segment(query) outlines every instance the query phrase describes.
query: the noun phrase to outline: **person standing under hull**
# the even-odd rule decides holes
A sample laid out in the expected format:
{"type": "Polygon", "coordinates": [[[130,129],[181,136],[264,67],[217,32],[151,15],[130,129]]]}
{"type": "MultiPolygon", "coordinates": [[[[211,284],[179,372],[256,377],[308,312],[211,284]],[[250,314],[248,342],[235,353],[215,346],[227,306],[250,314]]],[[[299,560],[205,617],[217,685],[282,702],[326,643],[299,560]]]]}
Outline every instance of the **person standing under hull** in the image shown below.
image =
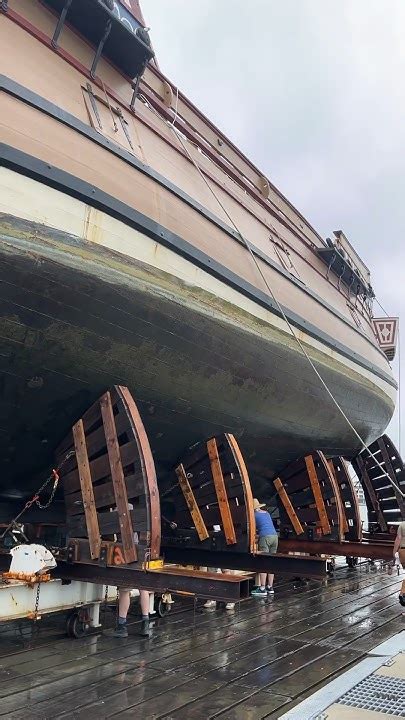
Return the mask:
{"type": "MultiPolygon", "coordinates": [[[[278,536],[272,519],[268,511],[264,510],[265,504],[260,502],[255,498],[253,502],[256,527],[256,531],[258,538],[258,551],[270,554],[276,554],[278,547],[278,536]]],[[[252,591],[252,596],[265,597],[269,594],[274,594],[273,584],[274,582],[274,574],[268,573],[259,573],[259,586],[252,591]]]]}
{"type": "MultiPolygon", "coordinates": [[[[400,563],[405,571],[405,521],[403,521],[399,524],[397,533],[394,544],[393,553],[394,559],[398,551],[400,563]]],[[[402,606],[405,607],[405,580],[404,578],[401,588],[399,596],[399,601],[402,606]]]]}
{"type": "MultiPolygon", "coordinates": [[[[118,614],[117,623],[113,636],[119,638],[124,638],[128,637],[127,621],[127,617],[130,605],[131,598],[130,594],[132,589],[126,588],[119,588],[118,614]]],[[[150,592],[147,590],[140,590],[140,603],[142,616],[140,636],[149,637],[150,633],[149,620],[150,592]]]]}

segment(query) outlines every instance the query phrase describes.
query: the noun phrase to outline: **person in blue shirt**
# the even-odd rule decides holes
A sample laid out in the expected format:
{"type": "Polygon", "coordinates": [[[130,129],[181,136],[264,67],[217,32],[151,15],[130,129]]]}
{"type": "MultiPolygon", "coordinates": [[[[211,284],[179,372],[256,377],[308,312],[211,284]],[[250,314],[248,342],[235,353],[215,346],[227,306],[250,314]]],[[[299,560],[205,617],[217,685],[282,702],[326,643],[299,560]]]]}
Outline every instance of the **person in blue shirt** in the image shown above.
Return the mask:
{"type": "MultiPolygon", "coordinates": [[[[278,536],[272,519],[268,511],[264,510],[265,504],[260,502],[255,498],[253,502],[254,506],[254,513],[256,525],[256,533],[258,537],[258,550],[265,553],[274,554],[277,552],[278,544],[278,536]]],[[[252,595],[257,596],[267,596],[267,594],[274,594],[273,584],[274,582],[274,574],[267,573],[259,573],[259,586],[252,591],[252,595]]]]}

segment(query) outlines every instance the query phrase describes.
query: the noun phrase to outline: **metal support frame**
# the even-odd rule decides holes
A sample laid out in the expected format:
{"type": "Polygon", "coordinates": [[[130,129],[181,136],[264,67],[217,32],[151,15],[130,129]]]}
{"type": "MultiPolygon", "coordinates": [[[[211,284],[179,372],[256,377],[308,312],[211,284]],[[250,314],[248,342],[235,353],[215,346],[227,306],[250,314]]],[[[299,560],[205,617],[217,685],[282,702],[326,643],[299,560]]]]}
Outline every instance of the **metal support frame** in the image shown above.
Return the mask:
{"type": "MultiPolygon", "coordinates": [[[[213,566],[225,569],[243,570],[249,572],[266,572],[287,575],[320,578],[325,577],[327,573],[326,561],[318,556],[312,557],[304,555],[285,555],[281,554],[271,555],[262,553],[252,554],[240,552],[200,550],[183,548],[164,547],[163,551],[166,562],[174,562],[205,566],[213,566]]],[[[317,542],[313,552],[320,552],[316,549],[321,543],[317,542]]],[[[302,543],[300,540],[300,548],[302,543]]]]}
{"type": "Polygon", "coordinates": [[[66,19],[67,13],[72,2],[72,0],[66,0],[65,4],[61,13],[58,20],[51,43],[53,48],[56,49],[58,40],[66,19]]]}
{"type": "Polygon", "coordinates": [[[309,540],[288,540],[280,538],[279,549],[283,552],[304,552],[312,555],[319,554],[338,556],[348,556],[375,559],[388,560],[392,559],[393,553],[393,542],[373,542],[355,542],[345,541],[341,543],[325,540],[313,542],[309,540]]]}
{"type": "Polygon", "coordinates": [[[91,68],[90,73],[91,77],[94,78],[96,72],[97,66],[101,56],[104,45],[110,33],[113,21],[109,20],[106,25],[104,33],[100,41],[95,54],[91,68]]]}
{"type": "MultiPolygon", "coordinates": [[[[157,570],[144,570],[128,567],[101,567],[97,565],[58,563],[57,567],[52,573],[53,577],[69,580],[79,580],[94,583],[143,589],[158,593],[169,592],[188,592],[205,599],[214,599],[227,602],[236,602],[249,596],[250,590],[251,577],[211,573],[170,566],[157,570]]],[[[211,555],[211,563],[213,559],[211,555]]]]}
{"type": "MultiPolygon", "coordinates": [[[[38,614],[42,616],[68,610],[87,608],[91,627],[100,627],[99,614],[100,605],[105,598],[105,585],[79,582],[73,582],[65,584],[56,578],[48,582],[41,583],[39,599],[38,614]]],[[[0,622],[31,617],[35,606],[35,599],[38,583],[32,585],[16,581],[11,581],[7,583],[0,582],[0,622]]],[[[110,585],[108,597],[112,602],[116,600],[116,589],[110,585]]]]}

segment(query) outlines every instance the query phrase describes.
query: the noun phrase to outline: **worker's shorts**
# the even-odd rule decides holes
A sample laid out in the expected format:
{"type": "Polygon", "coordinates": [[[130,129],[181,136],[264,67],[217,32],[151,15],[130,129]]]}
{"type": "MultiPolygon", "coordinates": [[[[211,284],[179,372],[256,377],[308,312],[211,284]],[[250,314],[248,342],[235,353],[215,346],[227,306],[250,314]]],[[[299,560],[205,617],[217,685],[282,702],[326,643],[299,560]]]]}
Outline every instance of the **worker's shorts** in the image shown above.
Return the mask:
{"type": "Polygon", "coordinates": [[[259,551],[265,552],[269,554],[274,554],[277,552],[278,544],[278,536],[274,534],[275,535],[271,535],[263,536],[259,537],[258,547],[259,551]]]}

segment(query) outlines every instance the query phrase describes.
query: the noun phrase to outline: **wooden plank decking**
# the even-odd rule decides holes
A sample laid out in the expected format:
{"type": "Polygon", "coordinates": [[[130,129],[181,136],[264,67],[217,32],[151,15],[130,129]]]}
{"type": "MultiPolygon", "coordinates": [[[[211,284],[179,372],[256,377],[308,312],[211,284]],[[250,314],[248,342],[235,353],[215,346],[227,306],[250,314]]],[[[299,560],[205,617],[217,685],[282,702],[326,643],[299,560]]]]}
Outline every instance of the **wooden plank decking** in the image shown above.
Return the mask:
{"type": "MultiPolygon", "coordinates": [[[[30,645],[17,638],[7,625],[0,626],[0,716],[14,720],[42,720],[51,719],[99,720],[112,717],[121,720],[136,717],[173,720],[218,718],[224,720],[276,718],[307,695],[363,657],[371,648],[400,631],[405,623],[398,602],[399,578],[384,573],[342,569],[325,582],[313,581],[295,587],[292,581],[279,581],[275,596],[267,602],[252,600],[242,604],[239,612],[232,613],[222,610],[197,612],[194,620],[192,610],[186,601],[177,601],[171,614],[156,623],[151,639],[145,640],[136,635],[139,625],[138,618],[131,616],[130,637],[126,640],[113,639],[110,631],[80,640],[70,640],[65,637],[62,618],[55,615],[42,621],[39,634],[30,645]]],[[[111,626],[114,614],[110,612],[105,616],[111,626]]]]}

